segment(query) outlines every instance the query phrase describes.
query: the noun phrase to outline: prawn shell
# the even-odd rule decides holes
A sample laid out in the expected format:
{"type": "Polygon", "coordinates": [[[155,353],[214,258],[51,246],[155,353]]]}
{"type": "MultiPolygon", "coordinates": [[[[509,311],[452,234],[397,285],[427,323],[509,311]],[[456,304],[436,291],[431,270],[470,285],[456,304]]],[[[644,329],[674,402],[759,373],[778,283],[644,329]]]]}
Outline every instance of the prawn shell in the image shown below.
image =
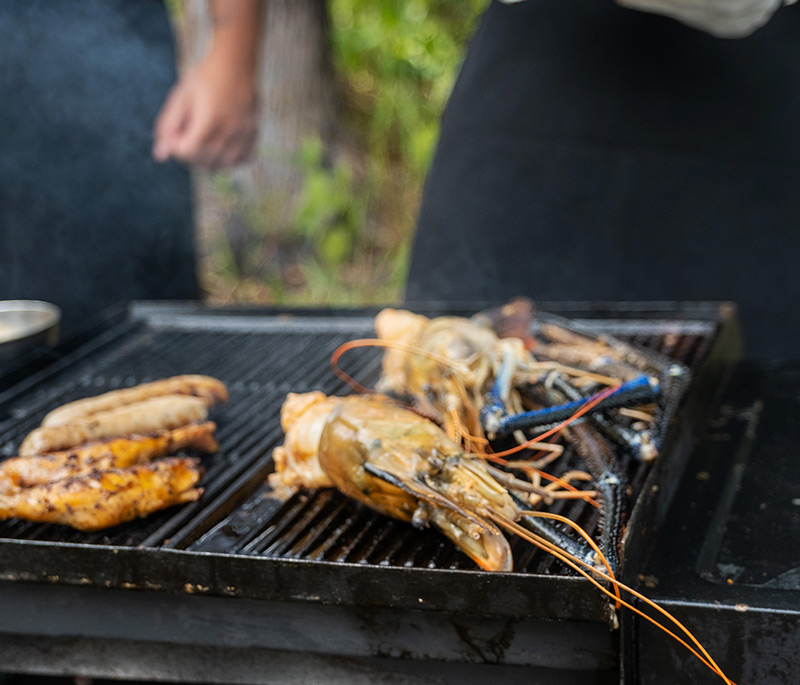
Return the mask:
{"type": "Polygon", "coordinates": [[[485,518],[471,500],[460,501],[459,497],[469,490],[461,481],[467,479],[479,489],[487,490],[492,498],[484,504],[507,514],[513,508],[508,495],[500,485],[486,488],[485,478],[493,482],[487,472],[476,479],[471,469],[455,466],[462,457],[460,447],[449,439],[436,425],[400,407],[368,399],[342,402],[331,412],[320,438],[318,457],[320,465],[340,491],[375,510],[410,523],[421,502],[425,502],[430,510],[430,521],[485,570],[511,571],[513,558],[507,540],[499,530],[485,518]],[[438,483],[428,458],[434,455],[453,463],[440,474],[447,474],[448,482],[438,483]],[[380,478],[375,472],[386,473],[390,478],[380,478]],[[371,473],[364,467],[369,462],[371,473]]]}

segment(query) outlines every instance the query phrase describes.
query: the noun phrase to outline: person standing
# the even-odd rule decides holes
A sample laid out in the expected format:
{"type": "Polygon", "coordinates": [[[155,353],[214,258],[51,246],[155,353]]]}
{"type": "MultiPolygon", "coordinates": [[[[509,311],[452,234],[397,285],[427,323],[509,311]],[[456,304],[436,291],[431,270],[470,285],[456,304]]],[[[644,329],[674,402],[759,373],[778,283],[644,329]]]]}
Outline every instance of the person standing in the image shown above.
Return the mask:
{"type": "Polygon", "coordinates": [[[439,144],[424,190],[406,294],[407,301],[499,301],[519,294],[550,301],[683,300],[733,300],[739,303],[747,354],[761,358],[792,357],[800,330],[800,280],[794,276],[800,247],[800,193],[800,128],[795,124],[800,107],[800,10],[774,0],[530,0],[509,4],[493,1],[473,39],[443,119],[439,144]]]}

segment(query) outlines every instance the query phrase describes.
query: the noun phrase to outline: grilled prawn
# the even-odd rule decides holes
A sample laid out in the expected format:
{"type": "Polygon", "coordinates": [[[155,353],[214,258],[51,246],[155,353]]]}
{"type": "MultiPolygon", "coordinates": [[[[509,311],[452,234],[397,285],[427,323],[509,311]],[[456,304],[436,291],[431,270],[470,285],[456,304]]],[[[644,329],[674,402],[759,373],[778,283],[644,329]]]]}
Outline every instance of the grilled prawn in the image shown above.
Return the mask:
{"type": "MultiPolygon", "coordinates": [[[[375,326],[379,339],[389,344],[383,358],[381,379],[378,384],[378,391],[411,396],[419,408],[442,424],[450,437],[459,441],[464,435],[477,436],[482,434],[480,414],[484,396],[490,389],[496,378],[504,359],[513,366],[516,376],[514,384],[520,384],[534,372],[534,362],[518,338],[500,339],[492,329],[473,320],[460,317],[438,317],[433,319],[404,310],[384,309],[376,316],[375,326]]],[[[512,393],[507,399],[516,408],[520,407],[518,397],[512,393]]]]}
{"type": "Polygon", "coordinates": [[[530,432],[559,423],[605,388],[617,388],[592,407],[592,419],[609,438],[621,444],[643,462],[655,458],[661,431],[675,411],[688,378],[688,369],[656,353],[640,349],[606,335],[597,335],[572,322],[550,314],[534,315],[532,302],[521,297],[499,308],[482,312],[469,319],[458,317],[427,317],[401,310],[385,309],[376,316],[375,327],[382,347],[386,347],[378,389],[384,392],[412,397],[418,407],[444,426],[450,437],[462,441],[471,451],[481,451],[482,436],[503,437],[521,430],[530,432]],[[636,412],[637,422],[609,412],[622,407],[656,404],[656,414],[636,412]],[[561,385],[562,404],[540,403],[554,382],[561,385]]]}
{"type": "Polygon", "coordinates": [[[282,422],[287,430],[285,445],[276,451],[276,472],[271,478],[272,486],[301,485],[315,487],[334,485],[345,494],[384,514],[412,523],[419,528],[432,523],[482,567],[488,570],[510,571],[512,564],[510,548],[502,532],[486,518],[489,511],[512,519],[518,517],[515,504],[505,489],[492,478],[483,462],[468,456],[433,423],[407,410],[384,401],[365,397],[329,398],[317,392],[303,395],[289,394],[282,410],[282,422]],[[303,479],[308,474],[313,475],[310,484],[303,479]]]}
{"type": "Polygon", "coordinates": [[[536,533],[569,553],[586,560],[594,558],[591,551],[542,521],[522,514],[531,498],[530,484],[521,482],[507,474],[500,474],[483,460],[467,453],[432,422],[381,397],[326,397],[321,391],[303,394],[289,394],[282,408],[281,419],[286,435],[285,444],[275,449],[276,472],[270,476],[270,484],[280,497],[297,487],[336,487],[345,494],[380,512],[422,527],[433,524],[478,564],[488,570],[510,570],[513,565],[507,539],[491,521],[506,523],[519,520],[536,533]]]}
{"type": "MultiPolygon", "coordinates": [[[[534,310],[531,301],[519,298],[502,307],[467,318],[449,316],[430,318],[403,310],[385,309],[376,316],[375,327],[381,346],[386,348],[378,390],[411,398],[420,410],[442,425],[448,436],[472,453],[485,453],[487,440],[513,435],[519,444],[526,444],[531,435],[552,429],[566,421],[589,422],[562,433],[567,442],[574,444],[593,476],[601,520],[603,552],[615,567],[626,479],[610,439],[619,443],[641,461],[653,459],[658,452],[650,413],[638,413],[644,420],[636,424],[614,412],[617,408],[655,404],[660,386],[667,386],[676,365],[607,336],[596,336],[552,315],[539,315],[534,323],[534,310]],[[593,414],[578,420],[585,407],[593,414]],[[534,329],[545,329],[540,337],[533,337],[534,329]]],[[[559,445],[539,444],[557,457],[563,448],[559,445]]]]}

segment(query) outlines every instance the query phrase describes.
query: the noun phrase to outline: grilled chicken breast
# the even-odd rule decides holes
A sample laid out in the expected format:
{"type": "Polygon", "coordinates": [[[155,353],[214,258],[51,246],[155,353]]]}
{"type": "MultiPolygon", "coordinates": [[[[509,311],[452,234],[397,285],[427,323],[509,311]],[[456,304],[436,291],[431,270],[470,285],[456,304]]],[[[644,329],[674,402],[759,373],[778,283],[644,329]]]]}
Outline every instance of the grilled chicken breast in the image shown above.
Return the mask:
{"type": "Polygon", "coordinates": [[[64,451],[52,452],[48,454],[13,457],[0,463],[0,483],[5,483],[5,487],[27,487],[100,471],[124,467],[147,462],[159,457],[173,454],[182,449],[193,449],[208,453],[216,452],[218,445],[213,435],[216,425],[208,421],[200,424],[193,424],[172,430],[164,430],[152,435],[134,436],[87,444],[64,451]]]}
{"type": "Polygon", "coordinates": [[[0,520],[8,518],[20,518],[32,521],[55,523],[71,526],[82,531],[93,531],[117,525],[173,505],[197,500],[203,490],[194,487],[203,473],[198,459],[180,458],[165,458],[152,463],[84,475],[52,483],[0,493],[0,520]]]}

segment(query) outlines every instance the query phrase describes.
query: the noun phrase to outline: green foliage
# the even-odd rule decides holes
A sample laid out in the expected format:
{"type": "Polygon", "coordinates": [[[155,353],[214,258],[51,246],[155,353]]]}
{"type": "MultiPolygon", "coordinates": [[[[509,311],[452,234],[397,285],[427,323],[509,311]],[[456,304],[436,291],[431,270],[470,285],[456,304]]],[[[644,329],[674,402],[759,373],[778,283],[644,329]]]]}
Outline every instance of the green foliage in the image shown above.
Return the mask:
{"type": "Polygon", "coordinates": [[[487,4],[487,0],[329,0],[334,62],[348,87],[349,103],[358,127],[366,134],[369,152],[380,171],[391,163],[398,165],[417,182],[423,177],[429,163],[438,131],[439,120],[463,54],[464,45],[473,30],[476,18],[487,4]]]}
{"type": "Polygon", "coordinates": [[[402,287],[402,274],[394,270],[400,254],[394,245],[379,246],[379,232],[371,229],[374,220],[370,218],[371,184],[364,178],[357,179],[351,163],[342,158],[331,164],[327,161],[323,144],[318,140],[305,140],[300,158],[304,184],[292,227],[294,238],[302,245],[298,262],[303,288],[291,292],[282,289],[283,301],[295,304],[357,304],[390,302],[397,299],[402,287]]]}
{"type": "Polygon", "coordinates": [[[352,134],[364,156],[363,173],[356,175],[350,163],[341,159],[326,165],[322,143],[308,140],[301,155],[305,182],[294,224],[295,234],[314,247],[312,256],[301,261],[306,290],[299,298],[327,302],[392,302],[401,298],[421,186],[437,140],[440,118],[462,57],[464,46],[488,0],[329,0],[332,55],[344,91],[352,134]]]}
{"type": "Polygon", "coordinates": [[[317,257],[326,265],[336,265],[351,259],[365,222],[366,209],[363,195],[354,184],[352,168],[342,162],[329,169],[324,163],[324,150],[321,140],[305,140],[301,154],[301,163],[304,174],[304,186],[297,213],[294,228],[297,233],[315,246],[317,257]]]}

